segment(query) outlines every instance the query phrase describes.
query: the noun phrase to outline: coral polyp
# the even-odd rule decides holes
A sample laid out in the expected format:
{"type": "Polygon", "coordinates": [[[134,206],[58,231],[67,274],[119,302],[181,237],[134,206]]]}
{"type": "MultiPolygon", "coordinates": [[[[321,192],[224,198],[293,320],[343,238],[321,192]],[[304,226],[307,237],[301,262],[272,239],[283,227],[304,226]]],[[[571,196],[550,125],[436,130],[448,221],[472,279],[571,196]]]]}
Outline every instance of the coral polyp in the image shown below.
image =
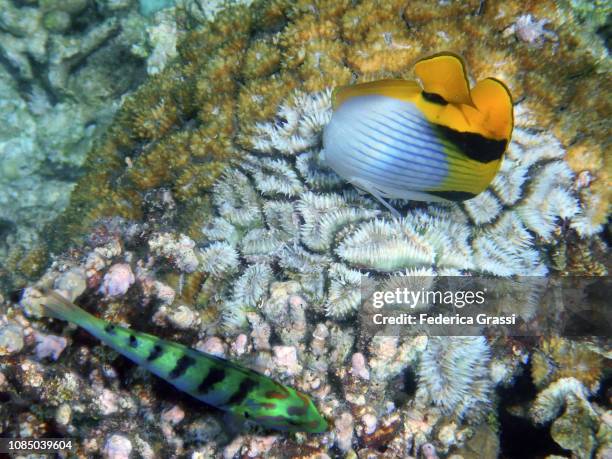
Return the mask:
{"type": "Polygon", "coordinates": [[[430,402],[441,408],[443,412],[448,414],[453,413],[461,417],[467,415],[476,417],[486,413],[490,408],[491,390],[492,386],[488,370],[488,363],[490,359],[490,352],[486,339],[480,335],[475,337],[430,337],[426,348],[421,357],[418,374],[420,385],[417,400],[421,403],[430,402]]]}

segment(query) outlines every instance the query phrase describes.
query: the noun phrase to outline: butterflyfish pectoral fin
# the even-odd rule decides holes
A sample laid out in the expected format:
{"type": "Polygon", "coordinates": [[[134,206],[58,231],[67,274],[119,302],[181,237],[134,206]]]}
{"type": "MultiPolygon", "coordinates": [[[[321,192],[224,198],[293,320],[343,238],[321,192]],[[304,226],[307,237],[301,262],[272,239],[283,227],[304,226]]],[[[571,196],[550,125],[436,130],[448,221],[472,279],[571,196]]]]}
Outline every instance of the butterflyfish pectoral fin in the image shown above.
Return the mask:
{"type": "Polygon", "coordinates": [[[499,80],[492,78],[487,78],[478,82],[472,90],[472,99],[477,109],[483,116],[483,124],[490,133],[492,137],[499,140],[503,139],[510,140],[513,127],[513,106],[511,94],[506,86],[499,80]]]}
{"type": "Polygon", "coordinates": [[[391,212],[392,216],[397,219],[401,218],[399,211],[389,204],[382,195],[375,187],[374,184],[362,179],[358,178],[353,178],[348,180],[358,188],[370,194],[391,212]]]}
{"type": "Polygon", "coordinates": [[[363,83],[353,85],[340,87],[335,89],[332,95],[332,103],[334,110],[347,100],[356,97],[373,95],[391,97],[399,100],[410,101],[414,99],[420,92],[420,88],[414,81],[410,81],[393,79],[388,79],[371,82],[363,83]]]}
{"type": "Polygon", "coordinates": [[[473,106],[466,69],[462,59],[457,55],[448,52],[444,52],[420,60],[415,64],[414,69],[417,78],[421,81],[423,89],[427,96],[435,95],[439,96],[448,103],[455,104],[463,104],[473,106]]]}

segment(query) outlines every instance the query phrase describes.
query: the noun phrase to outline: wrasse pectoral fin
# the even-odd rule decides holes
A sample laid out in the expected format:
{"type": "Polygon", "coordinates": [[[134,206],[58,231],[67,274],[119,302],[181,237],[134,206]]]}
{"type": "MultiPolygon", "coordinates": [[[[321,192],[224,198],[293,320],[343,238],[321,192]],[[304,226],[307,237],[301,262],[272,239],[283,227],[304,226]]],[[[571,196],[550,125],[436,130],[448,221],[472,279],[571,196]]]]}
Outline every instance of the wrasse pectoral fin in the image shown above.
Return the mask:
{"type": "Polygon", "coordinates": [[[414,69],[417,78],[421,81],[424,91],[429,94],[436,94],[448,103],[474,106],[470,93],[469,84],[466,69],[462,60],[459,56],[452,53],[444,52],[420,60],[415,64],[414,69]]]}

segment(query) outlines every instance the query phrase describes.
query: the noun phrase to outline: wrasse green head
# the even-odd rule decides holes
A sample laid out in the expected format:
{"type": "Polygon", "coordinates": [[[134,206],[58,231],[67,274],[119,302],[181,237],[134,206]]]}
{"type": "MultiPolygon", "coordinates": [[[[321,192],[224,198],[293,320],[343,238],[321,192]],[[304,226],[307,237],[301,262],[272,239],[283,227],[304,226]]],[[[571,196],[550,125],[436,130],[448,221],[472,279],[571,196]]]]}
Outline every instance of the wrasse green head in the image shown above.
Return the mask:
{"type": "Polygon", "coordinates": [[[254,391],[245,403],[233,410],[235,414],[251,420],[263,427],[275,430],[294,432],[322,433],[328,430],[328,423],[319,412],[310,398],[304,394],[292,388],[275,383],[266,386],[260,386],[260,390],[254,391]]]}

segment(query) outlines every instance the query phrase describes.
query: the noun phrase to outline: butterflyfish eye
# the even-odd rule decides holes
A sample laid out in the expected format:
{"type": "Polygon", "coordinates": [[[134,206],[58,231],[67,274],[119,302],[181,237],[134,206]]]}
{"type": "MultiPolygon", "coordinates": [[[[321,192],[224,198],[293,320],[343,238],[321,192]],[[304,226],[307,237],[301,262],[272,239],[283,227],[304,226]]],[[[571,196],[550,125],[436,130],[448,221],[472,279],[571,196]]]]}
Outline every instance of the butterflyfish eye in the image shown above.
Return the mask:
{"type": "Polygon", "coordinates": [[[443,97],[438,94],[434,93],[429,93],[423,90],[422,94],[423,98],[428,101],[436,104],[443,105],[447,105],[448,103],[443,97]]]}

